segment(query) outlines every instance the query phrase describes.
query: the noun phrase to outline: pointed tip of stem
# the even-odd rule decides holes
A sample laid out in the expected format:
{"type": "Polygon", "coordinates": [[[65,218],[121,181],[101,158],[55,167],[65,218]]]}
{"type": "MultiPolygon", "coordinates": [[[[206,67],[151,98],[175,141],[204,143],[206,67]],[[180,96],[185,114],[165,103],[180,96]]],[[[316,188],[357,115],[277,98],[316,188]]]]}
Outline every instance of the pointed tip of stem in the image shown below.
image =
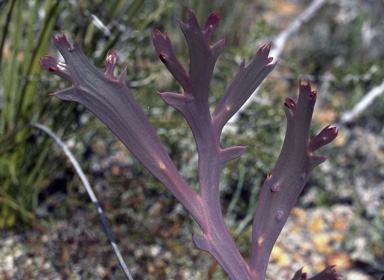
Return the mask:
{"type": "Polygon", "coordinates": [[[198,236],[193,232],[192,234],[192,238],[195,245],[198,249],[209,252],[210,247],[209,243],[206,239],[206,238],[198,236]]]}
{"type": "Polygon", "coordinates": [[[322,147],[323,146],[328,144],[334,140],[338,135],[338,128],[334,126],[328,125],[317,135],[313,138],[310,141],[308,145],[310,152],[312,152],[322,147]]]}
{"type": "Polygon", "coordinates": [[[235,159],[243,155],[246,150],[247,150],[248,146],[235,146],[227,148],[221,150],[221,154],[223,162],[227,162],[231,160],[235,159]]]}
{"type": "Polygon", "coordinates": [[[221,19],[221,17],[220,13],[216,12],[214,12],[210,14],[207,20],[205,25],[204,30],[215,29],[218,25],[221,19]]]}
{"type": "Polygon", "coordinates": [[[119,82],[124,83],[125,83],[127,72],[127,67],[125,67],[119,77],[119,82]]]}

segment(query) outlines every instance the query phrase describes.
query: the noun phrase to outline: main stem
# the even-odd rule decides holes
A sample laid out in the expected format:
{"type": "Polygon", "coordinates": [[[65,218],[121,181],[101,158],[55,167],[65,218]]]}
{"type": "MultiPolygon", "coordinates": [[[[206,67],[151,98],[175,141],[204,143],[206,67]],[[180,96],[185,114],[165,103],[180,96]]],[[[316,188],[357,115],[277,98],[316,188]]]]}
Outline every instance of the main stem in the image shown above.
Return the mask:
{"type": "Polygon", "coordinates": [[[204,225],[201,225],[207,245],[206,248],[199,248],[209,252],[218,262],[227,273],[231,279],[242,279],[240,280],[254,279],[252,276],[247,264],[239,252],[231,235],[226,225],[221,211],[219,191],[219,182],[222,165],[222,161],[220,157],[220,148],[219,143],[214,143],[215,136],[204,142],[212,145],[204,145],[204,147],[199,147],[199,197],[201,198],[202,208],[204,212],[203,216],[205,221],[204,225]]]}

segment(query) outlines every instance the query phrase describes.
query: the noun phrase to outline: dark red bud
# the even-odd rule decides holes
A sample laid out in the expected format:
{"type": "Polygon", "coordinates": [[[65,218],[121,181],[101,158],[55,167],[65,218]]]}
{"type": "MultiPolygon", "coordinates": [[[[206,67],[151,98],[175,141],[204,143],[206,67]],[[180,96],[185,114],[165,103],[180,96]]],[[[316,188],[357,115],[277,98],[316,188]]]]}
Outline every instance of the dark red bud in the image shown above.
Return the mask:
{"type": "Polygon", "coordinates": [[[161,61],[165,64],[167,63],[166,60],[166,54],[164,52],[160,52],[160,53],[159,57],[161,61]]]}
{"type": "Polygon", "coordinates": [[[296,106],[295,100],[294,102],[292,99],[288,98],[286,98],[284,104],[284,105],[290,109],[294,109],[296,106]]]}

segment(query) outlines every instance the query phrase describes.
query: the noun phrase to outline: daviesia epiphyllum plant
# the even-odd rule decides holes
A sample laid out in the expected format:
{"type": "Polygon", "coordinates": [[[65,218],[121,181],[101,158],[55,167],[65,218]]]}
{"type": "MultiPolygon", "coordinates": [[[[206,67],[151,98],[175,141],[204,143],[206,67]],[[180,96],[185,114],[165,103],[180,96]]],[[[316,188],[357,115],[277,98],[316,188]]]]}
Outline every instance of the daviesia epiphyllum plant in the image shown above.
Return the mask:
{"type": "MultiPolygon", "coordinates": [[[[184,68],[177,59],[169,37],[157,30],[151,35],[157,53],[160,59],[182,87],[183,93],[167,92],[158,93],[165,102],[181,112],[190,126],[197,146],[199,189],[197,193],[190,187],[177,170],[142,109],[133,96],[125,81],[126,70],[117,78],[113,74],[117,59],[115,51],[109,51],[106,56],[106,66],[104,72],[97,69],[83,53],[77,40],[70,44],[64,34],[52,39],[66,62],[61,62],[50,56],[43,57],[39,63],[44,69],[71,82],[72,86],[51,95],[64,100],[79,102],[93,112],[125,145],[144,166],[176,197],[202,229],[202,235],[193,234],[193,241],[196,247],[211,254],[232,279],[265,279],[267,266],[271,251],[299,195],[303,189],[313,168],[325,161],[326,157],[313,154],[316,150],[334,140],[338,133],[336,128],[327,126],[317,136],[310,138],[310,126],[317,93],[311,90],[310,84],[300,84],[298,102],[288,98],[284,102],[287,121],[287,129],[282,150],[272,174],[268,176],[261,190],[252,226],[252,249],[250,261],[246,261],[240,254],[224,221],[220,206],[219,185],[220,172],[225,163],[241,156],[247,147],[242,146],[220,147],[220,137],[224,126],[228,121],[241,107],[276,65],[269,56],[270,45],[262,46],[247,65],[244,60],[211,115],[209,108],[209,86],[216,60],[224,49],[225,38],[211,45],[212,32],[219,25],[220,17],[219,13],[213,13],[208,17],[205,26],[201,28],[193,12],[188,9],[188,23],[179,22],[189,47],[190,58],[188,70],[184,68]]],[[[310,279],[338,279],[338,275],[332,267],[328,267],[318,275],[310,279]]],[[[306,279],[306,274],[299,270],[292,279],[306,279]]]]}

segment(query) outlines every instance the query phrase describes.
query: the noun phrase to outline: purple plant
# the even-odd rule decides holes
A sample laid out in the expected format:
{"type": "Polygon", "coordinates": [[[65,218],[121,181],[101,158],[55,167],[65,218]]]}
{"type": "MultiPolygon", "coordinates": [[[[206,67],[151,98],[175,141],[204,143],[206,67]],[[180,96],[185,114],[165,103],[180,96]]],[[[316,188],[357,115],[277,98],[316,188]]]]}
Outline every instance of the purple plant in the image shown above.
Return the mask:
{"type": "MultiPolygon", "coordinates": [[[[166,103],[181,112],[189,124],[196,142],[199,160],[198,165],[199,191],[195,193],[179,173],[140,106],[125,83],[126,69],[117,79],[113,74],[117,59],[115,51],[108,51],[106,58],[106,66],[104,72],[97,69],[83,53],[77,40],[71,45],[64,35],[53,38],[54,43],[64,58],[66,63],[58,61],[50,56],[43,57],[40,62],[42,68],[71,82],[72,86],[52,94],[60,99],[79,102],[89,109],[102,121],[106,124],[135,156],[185,207],[201,228],[203,236],[193,235],[193,241],[197,248],[209,252],[219,263],[231,279],[265,279],[266,270],[271,251],[299,195],[303,189],[313,168],[325,161],[327,157],[313,154],[316,150],[335,139],[338,132],[336,128],[328,126],[312,139],[309,135],[311,121],[317,93],[311,90],[310,84],[300,84],[298,102],[288,98],[284,102],[287,121],[287,129],[282,150],[272,174],[268,176],[261,190],[252,226],[252,249],[250,262],[246,262],[239,252],[222,216],[219,198],[219,178],[222,167],[225,163],[242,155],[248,147],[238,146],[224,148],[220,147],[220,138],[223,127],[245,102],[276,65],[269,56],[270,45],[262,46],[247,65],[243,62],[211,115],[208,100],[210,82],[215,63],[224,48],[225,39],[220,40],[211,46],[210,42],[213,32],[219,24],[220,17],[219,13],[213,13],[208,17],[205,27],[201,29],[193,12],[188,10],[188,24],[178,21],[189,46],[190,60],[188,71],[182,66],[176,57],[169,37],[157,30],[151,35],[158,56],[183,89],[183,93],[163,92],[159,94],[166,103]]],[[[338,279],[339,276],[331,266],[312,279],[338,279]]],[[[299,270],[292,279],[307,279],[306,274],[299,270]]]]}

